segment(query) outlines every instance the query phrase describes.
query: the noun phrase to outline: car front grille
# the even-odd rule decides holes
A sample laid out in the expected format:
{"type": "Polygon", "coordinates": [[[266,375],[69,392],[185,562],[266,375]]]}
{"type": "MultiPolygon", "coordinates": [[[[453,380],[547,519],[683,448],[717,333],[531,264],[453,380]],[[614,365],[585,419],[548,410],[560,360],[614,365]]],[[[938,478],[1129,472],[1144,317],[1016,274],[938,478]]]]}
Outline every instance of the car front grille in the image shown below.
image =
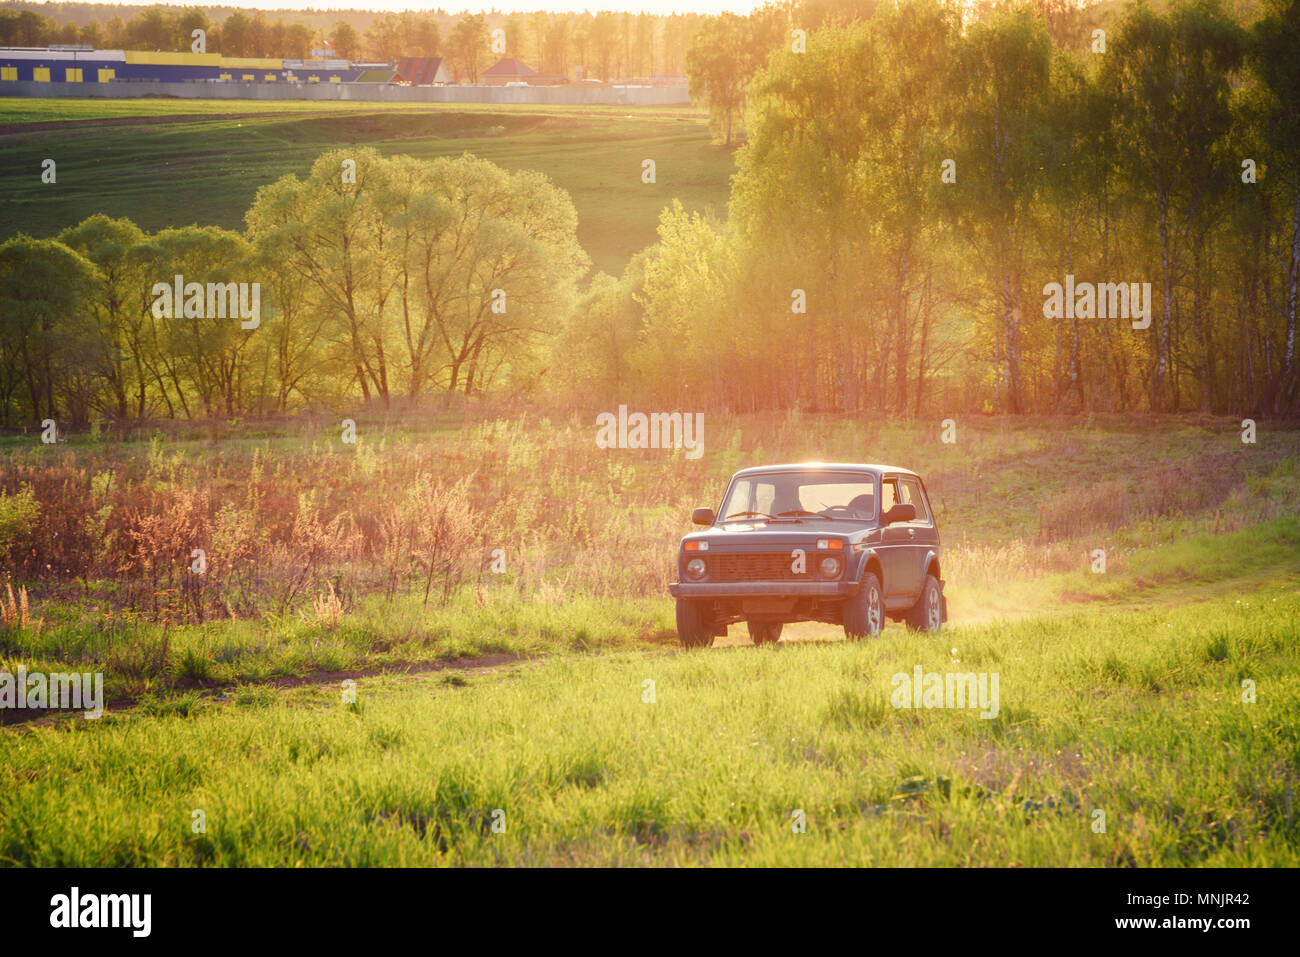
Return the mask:
{"type": "Polygon", "coordinates": [[[777,581],[813,581],[822,579],[816,570],[823,554],[809,552],[805,559],[805,572],[801,574],[793,571],[794,557],[788,552],[778,553],[741,553],[735,554],[719,553],[708,557],[709,569],[706,580],[716,582],[777,581]]]}

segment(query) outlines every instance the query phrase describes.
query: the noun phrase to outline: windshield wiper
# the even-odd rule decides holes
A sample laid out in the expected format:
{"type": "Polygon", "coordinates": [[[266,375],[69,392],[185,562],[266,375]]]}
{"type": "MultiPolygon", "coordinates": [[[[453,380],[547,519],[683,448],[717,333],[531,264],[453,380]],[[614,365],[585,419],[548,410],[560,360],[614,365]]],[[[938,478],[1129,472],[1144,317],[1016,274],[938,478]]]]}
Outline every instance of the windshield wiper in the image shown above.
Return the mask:
{"type": "Polygon", "coordinates": [[[725,516],[723,520],[724,521],[736,518],[749,518],[756,517],[770,519],[775,517],[764,512],[746,511],[741,511],[725,516]]]}

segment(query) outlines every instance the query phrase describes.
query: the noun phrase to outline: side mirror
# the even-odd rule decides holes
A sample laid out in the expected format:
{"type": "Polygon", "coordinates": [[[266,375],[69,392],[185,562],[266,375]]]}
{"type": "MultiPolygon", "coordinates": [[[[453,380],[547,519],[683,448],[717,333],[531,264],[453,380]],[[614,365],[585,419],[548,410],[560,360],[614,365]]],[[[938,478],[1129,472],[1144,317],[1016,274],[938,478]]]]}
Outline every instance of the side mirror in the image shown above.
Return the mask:
{"type": "Polygon", "coordinates": [[[887,526],[895,523],[913,521],[916,519],[917,514],[915,504],[897,503],[884,514],[884,524],[887,526]]]}
{"type": "Polygon", "coordinates": [[[693,509],[692,516],[692,521],[694,525],[710,526],[715,522],[715,514],[712,508],[705,507],[701,507],[693,509]]]}

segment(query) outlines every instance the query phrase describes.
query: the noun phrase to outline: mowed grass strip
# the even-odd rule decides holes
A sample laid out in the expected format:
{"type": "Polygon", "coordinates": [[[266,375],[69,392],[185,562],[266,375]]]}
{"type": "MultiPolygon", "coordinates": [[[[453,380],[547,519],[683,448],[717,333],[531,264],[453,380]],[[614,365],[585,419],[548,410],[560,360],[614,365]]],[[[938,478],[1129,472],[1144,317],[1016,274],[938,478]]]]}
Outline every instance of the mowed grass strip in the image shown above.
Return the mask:
{"type": "Polygon", "coordinates": [[[222,116],[275,113],[319,113],[332,114],[366,112],[469,112],[557,114],[561,115],[676,116],[705,119],[707,112],[692,104],[644,107],[616,105],[564,105],[464,103],[393,102],[224,99],[184,99],[173,97],[144,97],[127,99],[52,97],[0,97],[0,127],[24,124],[149,117],[199,115],[222,116]]]}
{"type": "MultiPolygon", "coordinates": [[[[6,206],[4,237],[23,232],[40,237],[52,235],[96,213],[129,218],[148,231],[199,223],[239,230],[258,188],[288,174],[304,175],[320,153],[350,145],[374,147],[386,155],[402,154],[426,158],[472,153],[512,170],[527,169],[543,172],[572,196],[579,215],[578,237],[598,269],[617,275],[631,256],[655,241],[659,212],[677,198],[689,209],[725,212],[733,154],[712,144],[704,121],[691,113],[578,112],[430,107],[420,109],[348,108],[274,109],[258,115],[202,116],[189,103],[169,103],[171,114],[129,123],[22,129],[1,136],[7,157],[0,183],[6,206]],[[46,157],[57,162],[57,183],[42,184],[39,172],[46,157]],[[656,183],[642,183],[642,160],[656,160],[656,183]]],[[[227,107],[227,112],[245,113],[243,103],[227,107]]]]}
{"type": "Polygon", "coordinates": [[[1293,774],[1300,755],[1300,696],[1295,649],[1300,598],[1292,586],[1272,586],[1241,603],[1225,599],[1192,608],[1078,614],[956,629],[934,639],[892,629],[878,641],[799,644],[674,654],[651,651],[539,660],[470,676],[438,675],[361,681],[356,705],[343,704],[340,689],[246,690],[222,706],[199,702],[7,734],[0,764],[0,862],[22,865],[379,865],[529,864],[1294,866],[1298,863],[1293,774]],[[923,671],[999,674],[998,714],[986,721],[974,710],[903,710],[891,706],[891,676],[923,671]],[[1255,703],[1243,701],[1243,681],[1254,682],[1255,703]],[[203,812],[205,831],[194,833],[195,810],[203,812]]]}

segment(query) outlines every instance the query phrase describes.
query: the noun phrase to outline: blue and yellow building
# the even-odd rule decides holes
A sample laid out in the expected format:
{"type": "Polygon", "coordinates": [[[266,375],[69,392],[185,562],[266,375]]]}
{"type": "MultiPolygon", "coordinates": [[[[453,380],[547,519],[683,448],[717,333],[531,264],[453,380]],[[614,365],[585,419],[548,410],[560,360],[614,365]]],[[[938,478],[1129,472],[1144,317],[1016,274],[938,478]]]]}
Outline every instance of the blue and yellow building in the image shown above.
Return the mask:
{"type": "Polygon", "coordinates": [[[341,59],[295,59],[227,57],[214,53],[197,53],[100,50],[82,46],[52,46],[44,48],[0,48],[0,81],[22,81],[75,83],[215,81],[258,83],[298,83],[389,82],[396,71],[388,64],[354,63],[341,59]]]}

